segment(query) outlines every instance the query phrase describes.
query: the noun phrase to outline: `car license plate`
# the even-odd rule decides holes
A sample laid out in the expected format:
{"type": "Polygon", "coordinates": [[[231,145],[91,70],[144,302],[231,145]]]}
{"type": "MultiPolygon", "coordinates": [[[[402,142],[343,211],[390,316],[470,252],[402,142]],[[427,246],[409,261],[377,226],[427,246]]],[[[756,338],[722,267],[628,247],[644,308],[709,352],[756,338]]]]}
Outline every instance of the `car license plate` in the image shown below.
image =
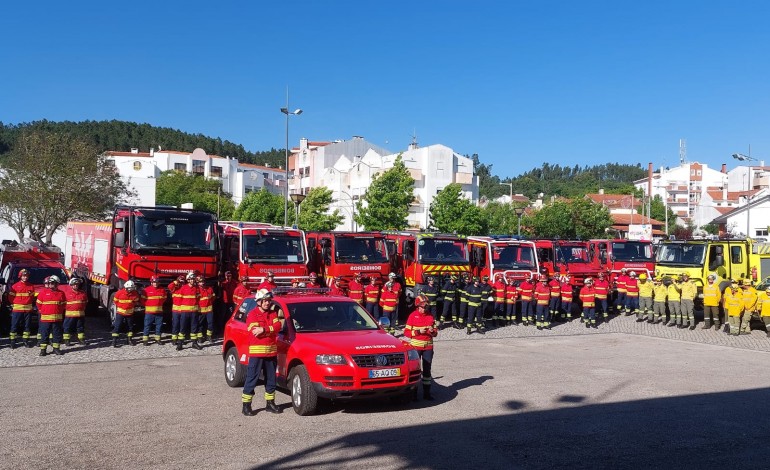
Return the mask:
{"type": "Polygon", "coordinates": [[[395,377],[400,376],[400,369],[396,368],[391,369],[378,369],[369,371],[369,378],[395,377]]]}

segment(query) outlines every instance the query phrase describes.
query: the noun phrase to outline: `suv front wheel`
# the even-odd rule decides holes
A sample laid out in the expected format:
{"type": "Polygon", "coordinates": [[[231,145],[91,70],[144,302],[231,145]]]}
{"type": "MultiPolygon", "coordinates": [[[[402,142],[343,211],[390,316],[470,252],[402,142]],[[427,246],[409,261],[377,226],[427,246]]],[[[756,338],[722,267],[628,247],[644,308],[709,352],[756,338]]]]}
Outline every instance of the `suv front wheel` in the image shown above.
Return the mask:
{"type": "Polygon", "coordinates": [[[296,413],[301,416],[311,415],[316,411],[318,403],[318,397],[316,392],[313,387],[306,369],[304,365],[298,365],[292,369],[289,377],[289,381],[293,408],[296,413]]]}
{"type": "Polygon", "coordinates": [[[224,367],[225,377],[228,386],[233,387],[241,387],[244,385],[245,377],[245,367],[239,362],[237,348],[233,346],[229,348],[226,354],[224,367]]]}

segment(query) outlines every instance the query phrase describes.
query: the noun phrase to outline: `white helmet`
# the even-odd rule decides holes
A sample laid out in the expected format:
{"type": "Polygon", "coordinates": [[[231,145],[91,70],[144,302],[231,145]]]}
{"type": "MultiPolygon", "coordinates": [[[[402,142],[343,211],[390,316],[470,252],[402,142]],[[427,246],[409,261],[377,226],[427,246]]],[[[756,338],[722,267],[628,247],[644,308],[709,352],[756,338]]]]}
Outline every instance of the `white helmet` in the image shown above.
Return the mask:
{"type": "Polygon", "coordinates": [[[53,282],[57,284],[60,284],[61,282],[58,276],[54,275],[52,275],[48,277],[48,281],[51,282],[53,282]]]}
{"type": "Polygon", "coordinates": [[[392,279],[396,278],[396,274],[394,272],[390,272],[388,276],[391,280],[392,279]]]}
{"type": "Polygon", "coordinates": [[[82,285],[82,279],[75,277],[74,277],[70,279],[69,284],[71,286],[78,285],[82,285]]]}
{"type": "Polygon", "coordinates": [[[628,274],[632,277],[636,277],[636,272],[634,271],[632,271],[628,274]]]}
{"type": "Polygon", "coordinates": [[[266,299],[270,300],[273,296],[273,295],[269,290],[265,289],[260,289],[255,293],[255,297],[256,301],[260,301],[266,299]]]}
{"type": "Polygon", "coordinates": [[[187,276],[186,274],[186,280],[195,279],[195,273],[191,271],[192,272],[188,272],[187,276]]]}
{"type": "Polygon", "coordinates": [[[134,282],[131,280],[125,281],[124,288],[128,290],[132,290],[136,287],[134,282]]]}

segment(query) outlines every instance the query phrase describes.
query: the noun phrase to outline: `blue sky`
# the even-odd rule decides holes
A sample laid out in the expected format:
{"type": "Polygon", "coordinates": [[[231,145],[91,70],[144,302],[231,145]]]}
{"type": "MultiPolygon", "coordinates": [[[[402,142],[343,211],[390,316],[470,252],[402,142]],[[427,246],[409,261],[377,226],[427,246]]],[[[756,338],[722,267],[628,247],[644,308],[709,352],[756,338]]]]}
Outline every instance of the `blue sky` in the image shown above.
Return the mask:
{"type": "Polygon", "coordinates": [[[420,146],[441,143],[461,154],[477,154],[503,179],[547,163],[571,166],[620,162],[675,166],[679,160],[679,139],[687,139],[688,160],[702,162],[718,169],[721,163],[738,164],[729,155],[739,151],[770,162],[770,2],[762,1],[440,1],[175,1],[6,2],[0,20],[2,60],[0,71],[0,122],[15,123],[37,120],[128,120],[223,138],[257,151],[285,146],[285,119],[278,109],[285,104],[288,85],[291,108],[301,107],[305,113],[290,120],[290,145],[297,146],[300,136],[315,140],[349,139],[356,134],[393,151],[404,150],[415,132],[420,146]]]}

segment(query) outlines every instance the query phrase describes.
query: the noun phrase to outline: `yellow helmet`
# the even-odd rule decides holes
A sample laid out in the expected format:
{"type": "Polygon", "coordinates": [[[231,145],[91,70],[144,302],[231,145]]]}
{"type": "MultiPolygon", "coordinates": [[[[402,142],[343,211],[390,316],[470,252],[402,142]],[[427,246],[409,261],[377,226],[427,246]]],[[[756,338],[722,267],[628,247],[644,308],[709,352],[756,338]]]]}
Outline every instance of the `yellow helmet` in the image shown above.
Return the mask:
{"type": "Polygon", "coordinates": [[[647,275],[646,273],[642,273],[638,276],[640,280],[644,280],[647,279],[647,275]]]}

